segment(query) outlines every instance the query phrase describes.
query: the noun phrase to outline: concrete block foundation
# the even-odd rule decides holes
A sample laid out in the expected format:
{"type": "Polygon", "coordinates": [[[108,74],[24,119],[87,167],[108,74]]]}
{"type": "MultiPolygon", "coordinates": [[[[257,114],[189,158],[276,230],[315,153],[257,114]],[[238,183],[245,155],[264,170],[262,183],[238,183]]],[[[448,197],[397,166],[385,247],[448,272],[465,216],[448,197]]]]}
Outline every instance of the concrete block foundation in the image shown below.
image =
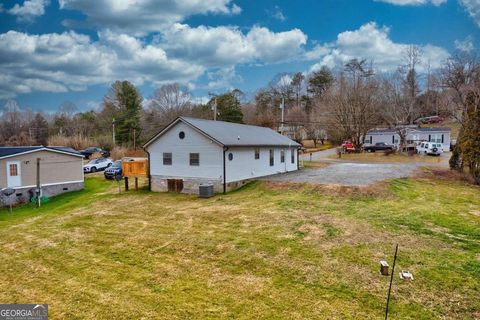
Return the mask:
{"type": "MultiPolygon", "coordinates": [[[[64,193],[81,190],[84,188],[84,182],[76,182],[74,183],[70,183],[50,185],[42,186],[42,196],[51,197],[59,195],[64,193]]],[[[3,195],[0,194],[0,205],[9,205],[11,201],[12,205],[14,205],[29,202],[34,194],[35,187],[29,187],[25,188],[15,188],[16,191],[15,194],[7,198],[3,195]]]]}
{"type": "MultiPolygon", "coordinates": [[[[151,176],[151,191],[156,192],[168,192],[168,180],[183,180],[183,188],[181,193],[194,194],[199,194],[199,186],[202,184],[213,184],[215,193],[223,193],[223,181],[210,179],[196,178],[175,177],[161,176],[151,176]]],[[[227,183],[226,187],[226,191],[228,192],[236,189],[253,180],[251,179],[246,180],[231,182],[227,183]]]]}

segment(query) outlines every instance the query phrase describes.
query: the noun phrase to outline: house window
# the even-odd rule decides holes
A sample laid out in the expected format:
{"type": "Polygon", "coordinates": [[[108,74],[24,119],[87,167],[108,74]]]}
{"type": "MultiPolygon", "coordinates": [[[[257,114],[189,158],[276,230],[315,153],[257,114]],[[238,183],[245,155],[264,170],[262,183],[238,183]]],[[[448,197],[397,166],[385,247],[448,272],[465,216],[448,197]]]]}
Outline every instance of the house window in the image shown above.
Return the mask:
{"type": "Polygon", "coordinates": [[[185,138],[185,134],[182,130],[179,134],[179,138],[182,139],[184,139],[185,138]]]}
{"type": "Polygon", "coordinates": [[[9,172],[11,177],[16,176],[18,176],[18,165],[16,164],[10,164],[9,167],[9,172]]]}
{"type": "Polygon", "coordinates": [[[199,153],[190,153],[190,166],[199,166],[199,164],[200,160],[199,153]]]}
{"type": "Polygon", "coordinates": [[[442,135],[440,134],[432,134],[430,138],[431,143],[432,142],[436,142],[441,143],[442,141],[442,135]]]}
{"type": "Polygon", "coordinates": [[[229,153],[228,157],[229,161],[232,161],[233,159],[233,153],[229,153]]]}
{"type": "Polygon", "coordinates": [[[274,151],[275,150],[271,149],[269,151],[269,160],[270,166],[274,166],[274,151]]]}
{"type": "Polygon", "coordinates": [[[260,148],[255,148],[254,152],[255,152],[254,158],[256,159],[254,160],[260,159],[260,148]]]}
{"type": "Polygon", "coordinates": [[[163,165],[172,165],[172,153],[163,153],[163,165]]]}
{"type": "Polygon", "coordinates": [[[280,158],[281,163],[284,163],[285,161],[285,151],[283,150],[281,150],[281,158],[280,156],[281,160],[280,158]]]}
{"type": "Polygon", "coordinates": [[[295,158],[294,149],[291,149],[291,163],[294,164],[295,162],[295,158]]]}

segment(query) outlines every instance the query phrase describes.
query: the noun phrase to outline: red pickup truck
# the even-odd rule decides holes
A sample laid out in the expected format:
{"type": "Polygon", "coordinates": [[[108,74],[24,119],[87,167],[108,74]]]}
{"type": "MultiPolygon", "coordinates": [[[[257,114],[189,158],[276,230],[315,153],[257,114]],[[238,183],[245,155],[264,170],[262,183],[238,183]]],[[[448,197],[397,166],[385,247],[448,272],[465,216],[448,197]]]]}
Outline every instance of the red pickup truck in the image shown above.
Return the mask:
{"type": "Polygon", "coordinates": [[[350,141],[344,141],[342,145],[340,146],[343,148],[347,150],[351,150],[354,149],[354,146],[352,142],[350,141]]]}

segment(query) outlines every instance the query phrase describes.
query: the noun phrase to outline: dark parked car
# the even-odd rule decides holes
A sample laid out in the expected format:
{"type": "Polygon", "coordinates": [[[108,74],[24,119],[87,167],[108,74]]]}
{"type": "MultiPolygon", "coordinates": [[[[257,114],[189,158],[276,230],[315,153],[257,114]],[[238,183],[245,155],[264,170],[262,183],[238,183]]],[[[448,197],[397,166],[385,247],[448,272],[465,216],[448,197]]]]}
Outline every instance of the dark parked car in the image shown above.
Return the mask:
{"type": "Polygon", "coordinates": [[[122,161],[120,160],[116,160],[118,161],[113,162],[113,164],[104,171],[104,175],[106,179],[115,179],[116,176],[122,176],[122,161]]]}
{"type": "Polygon", "coordinates": [[[384,151],[391,150],[395,149],[393,145],[388,145],[382,142],[380,142],[373,145],[369,145],[364,147],[364,151],[369,152],[384,151]]]}
{"type": "Polygon", "coordinates": [[[95,153],[99,153],[104,157],[109,157],[110,155],[109,151],[103,149],[98,147],[87,147],[86,149],[78,151],[87,159],[89,159],[91,155],[95,153]]]}

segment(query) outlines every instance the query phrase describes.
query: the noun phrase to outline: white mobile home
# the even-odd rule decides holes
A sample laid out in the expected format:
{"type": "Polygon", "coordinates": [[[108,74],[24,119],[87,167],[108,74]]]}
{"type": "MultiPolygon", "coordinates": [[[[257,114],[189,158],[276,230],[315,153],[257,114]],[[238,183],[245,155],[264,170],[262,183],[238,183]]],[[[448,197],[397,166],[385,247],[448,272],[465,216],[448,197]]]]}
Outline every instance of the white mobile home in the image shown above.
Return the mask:
{"type": "Polygon", "coordinates": [[[145,144],[144,148],[149,156],[149,178],[152,191],[172,191],[190,193],[197,193],[200,184],[208,183],[213,184],[216,192],[223,192],[234,189],[247,181],[258,177],[298,170],[298,150],[301,145],[278,133],[268,128],[218,121],[179,117],[145,144]]]}
{"type": "MultiPolygon", "coordinates": [[[[448,151],[450,147],[450,140],[451,128],[424,128],[416,127],[414,128],[408,128],[407,133],[406,142],[410,144],[414,143],[425,142],[423,141],[442,143],[444,151],[448,151]]],[[[375,144],[381,142],[399,147],[400,141],[400,137],[395,129],[375,129],[368,131],[365,141],[366,144],[375,144]]]]}

